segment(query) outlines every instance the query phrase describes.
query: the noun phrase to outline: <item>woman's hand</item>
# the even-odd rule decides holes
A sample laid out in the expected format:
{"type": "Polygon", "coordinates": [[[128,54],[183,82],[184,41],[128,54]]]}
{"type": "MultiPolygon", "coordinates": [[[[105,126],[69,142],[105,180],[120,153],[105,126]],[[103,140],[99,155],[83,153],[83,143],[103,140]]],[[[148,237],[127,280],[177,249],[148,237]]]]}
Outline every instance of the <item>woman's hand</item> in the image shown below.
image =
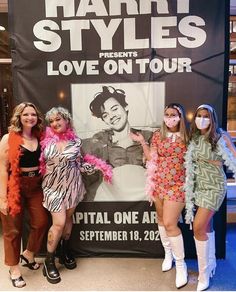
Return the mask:
{"type": "Polygon", "coordinates": [[[219,160],[213,160],[203,159],[199,159],[196,161],[203,162],[213,164],[213,165],[221,167],[223,166],[223,162],[219,160]]]}
{"type": "Polygon", "coordinates": [[[132,132],[129,134],[131,139],[134,141],[141,143],[139,144],[144,144],[146,143],[144,138],[142,134],[137,132],[138,133],[132,133],[132,132]]]}
{"type": "Polygon", "coordinates": [[[230,150],[235,158],[236,158],[236,148],[233,142],[231,137],[230,137],[229,133],[224,131],[223,134],[223,139],[224,139],[227,146],[230,150]]]}
{"type": "Polygon", "coordinates": [[[91,175],[95,173],[96,171],[94,165],[91,164],[86,162],[83,162],[80,167],[80,172],[85,173],[88,175],[91,175]]]}
{"type": "Polygon", "coordinates": [[[0,211],[3,215],[7,215],[8,213],[8,206],[7,199],[4,197],[0,197],[0,211]]]}

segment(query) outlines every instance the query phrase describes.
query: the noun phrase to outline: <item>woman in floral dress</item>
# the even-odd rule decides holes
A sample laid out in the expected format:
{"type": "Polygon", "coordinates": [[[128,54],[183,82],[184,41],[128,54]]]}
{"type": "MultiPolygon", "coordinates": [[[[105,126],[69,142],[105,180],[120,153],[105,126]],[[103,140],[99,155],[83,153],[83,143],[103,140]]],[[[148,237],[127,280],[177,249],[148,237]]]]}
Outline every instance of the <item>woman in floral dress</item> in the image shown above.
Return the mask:
{"type": "Polygon", "coordinates": [[[152,138],[151,147],[149,147],[141,134],[132,134],[132,138],[136,141],[139,141],[142,146],[147,162],[148,173],[149,173],[147,186],[151,201],[154,201],[157,212],[158,222],[158,226],[161,240],[165,253],[165,258],[162,264],[162,271],[167,271],[172,268],[173,256],[175,260],[176,270],[176,287],[179,288],[187,284],[187,268],[184,260],[185,256],[183,239],[181,231],[178,226],[179,217],[185,205],[185,196],[183,186],[185,180],[184,157],[186,150],[188,138],[185,115],[183,108],[180,104],[172,103],[165,108],[164,115],[164,120],[161,129],[155,132],[152,138]]]}

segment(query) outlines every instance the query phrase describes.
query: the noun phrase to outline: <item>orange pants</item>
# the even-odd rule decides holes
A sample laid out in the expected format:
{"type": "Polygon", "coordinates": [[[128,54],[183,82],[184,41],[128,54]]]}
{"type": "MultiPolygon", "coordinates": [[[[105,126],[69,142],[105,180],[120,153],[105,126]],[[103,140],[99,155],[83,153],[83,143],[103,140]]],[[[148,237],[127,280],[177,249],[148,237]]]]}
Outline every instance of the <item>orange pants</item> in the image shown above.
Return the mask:
{"type": "Polygon", "coordinates": [[[22,227],[23,227],[24,209],[27,209],[28,213],[30,229],[29,234],[28,240],[26,248],[30,251],[35,253],[39,252],[46,231],[48,227],[48,213],[44,207],[42,206],[43,194],[41,186],[41,176],[36,176],[34,177],[20,177],[21,200],[22,204],[21,212],[14,217],[10,215],[4,215],[0,212],[1,216],[4,243],[5,259],[5,264],[9,266],[13,266],[19,263],[21,249],[22,227]]]}

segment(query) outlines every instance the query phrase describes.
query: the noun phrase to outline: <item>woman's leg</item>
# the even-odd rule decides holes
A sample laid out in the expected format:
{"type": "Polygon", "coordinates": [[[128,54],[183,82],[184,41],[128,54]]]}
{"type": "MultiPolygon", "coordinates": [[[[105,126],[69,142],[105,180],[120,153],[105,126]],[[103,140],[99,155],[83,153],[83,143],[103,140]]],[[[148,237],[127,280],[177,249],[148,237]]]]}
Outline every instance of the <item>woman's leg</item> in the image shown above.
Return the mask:
{"type": "Polygon", "coordinates": [[[205,208],[200,207],[199,206],[195,216],[193,225],[194,237],[198,240],[202,241],[206,241],[208,239],[207,234],[209,231],[210,233],[212,219],[215,212],[216,211],[209,210],[205,208]]]}
{"type": "Polygon", "coordinates": [[[175,260],[176,270],[176,287],[179,288],[187,284],[188,280],[187,267],[184,258],[185,258],[184,245],[182,234],[180,229],[178,226],[178,221],[185,204],[184,203],[165,200],[163,207],[163,220],[164,224],[170,243],[173,255],[175,260]]]}
{"type": "Polygon", "coordinates": [[[75,209],[75,207],[67,210],[66,211],[66,222],[63,230],[62,237],[63,239],[68,240],[69,240],[70,237],[73,224],[72,216],[73,216],[75,209]]]}
{"type": "Polygon", "coordinates": [[[156,199],[154,203],[155,203],[156,212],[157,212],[158,225],[164,226],[163,225],[163,205],[164,201],[158,197],[156,197],[156,199]]]}
{"type": "Polygon", "coordinates": [[[66,211],[67,210],[63,209],[59,212],[51,212],[52,218],[52,225],[49,230],[48,233],[47,247],[47,251],[51,253],[55,252],[57,245],[62,235],[66,222],[66,211]]]}
{"type": "Polygon", "coordinates": [[[23,257],[21,256],[24,261],[28,262],[28,268],[35,269],[39,268],[39,264],[35,263],[34,257],[36,253],[38,253],[41,247],[43,239],[48,227],[48,215],[46,209],[42,206],[43,195],[41,187],[35,187],[32,196],[25,197],[25,203],[29,213],[30,232],[26,249],[23,252],[23,257]]]}
{"type": "Polygon", "coordinates": [[[178,222],[182,211],[185,205],[184,203],[166,200],[165,199],[163,206],[163,223],[167,232],[167,234],[169,237],[173,237],[177,236],[181,234],[181,231],[179,227],[178,226],[178,222]]]}
{"type": "Polygon", "coordinates": [[[59,260],[61,264],[64,264],[67,269],[72,269],[76,268],[76,262],[74,257],[71,252],[70,247],[69,241],[72,229],[73,224],[72,219],[73,213],[74,215],[75,208],[71,208],[66,211],[66,221],[62,236],[60,254],[60,258],[59,260]]]}
{"type": "Polygon", "coordinates": [[[56,267],[55,262],[55,258],[54,253],[56,249],[58,243],[60,239],[65,225],[66,219],[66,212],[64,206],[62,206],[62,210],[59,212],[51,212],[52,218],[52,225],[49,230],[48,232],[47,249],[47,255],[44,263],[43,274],[47,279],[49,283],[55,284],[61,281],[60,275],[56,267]]]}
{"type": "Polygon", "coordinates": [[[209,259],[209,246],[210,242],[208,238],[207,231],[208,233],[210,229],[210,225],[213,215],[214,215],[214,211],[209,210],[205,208],[199,207],[196,213],[194,220],[193,226],[196,249],[198,261],[198,265],[199,273],[197,290],[202,291],[208,288],[209,286],[209,279],[211,271],[210,272],[209,259]]]}
{"type": "Polygon", "coordinates": [[[1,214],[1,218],[3,233],[4,246],[5,258],[5,264],[9,267],[9,271],[13,286],[18,287],[20,288],[25,286],[26,284],[22,277],[21,278],[21,273],[19,263],[21,243],[22,229],[22,213],[18,214],[14,217],[0,213],[1,214]]]}
{"type": "Polygon", "coordinates": [[[168,236],[167,236],[163,221],[163,200],[162,200],[157,197],[155,203],[156,210],[157,214],[158,222],[158,226],[160,237],[162,244],[165,253],[164,260],[162,263],[162,271],[165,272],[171,269],[172,267],[173,259],[170,242],[168,236]]]}

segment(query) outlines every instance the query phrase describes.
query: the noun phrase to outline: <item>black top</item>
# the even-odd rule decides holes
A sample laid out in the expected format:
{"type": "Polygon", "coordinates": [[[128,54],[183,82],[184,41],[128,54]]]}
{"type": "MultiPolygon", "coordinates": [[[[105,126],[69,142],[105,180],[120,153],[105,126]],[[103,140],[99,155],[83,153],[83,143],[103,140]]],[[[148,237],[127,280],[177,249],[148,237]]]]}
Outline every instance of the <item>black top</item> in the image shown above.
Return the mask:
{"type": "Polygon", "coordinates": [[[19,162],[19,167],[32,167],[39,166],[39,160],[41,151],[39,142],[37,148],[35,151],[31,151],[23,146],[21,144],[21,154],[19,162]]]}

